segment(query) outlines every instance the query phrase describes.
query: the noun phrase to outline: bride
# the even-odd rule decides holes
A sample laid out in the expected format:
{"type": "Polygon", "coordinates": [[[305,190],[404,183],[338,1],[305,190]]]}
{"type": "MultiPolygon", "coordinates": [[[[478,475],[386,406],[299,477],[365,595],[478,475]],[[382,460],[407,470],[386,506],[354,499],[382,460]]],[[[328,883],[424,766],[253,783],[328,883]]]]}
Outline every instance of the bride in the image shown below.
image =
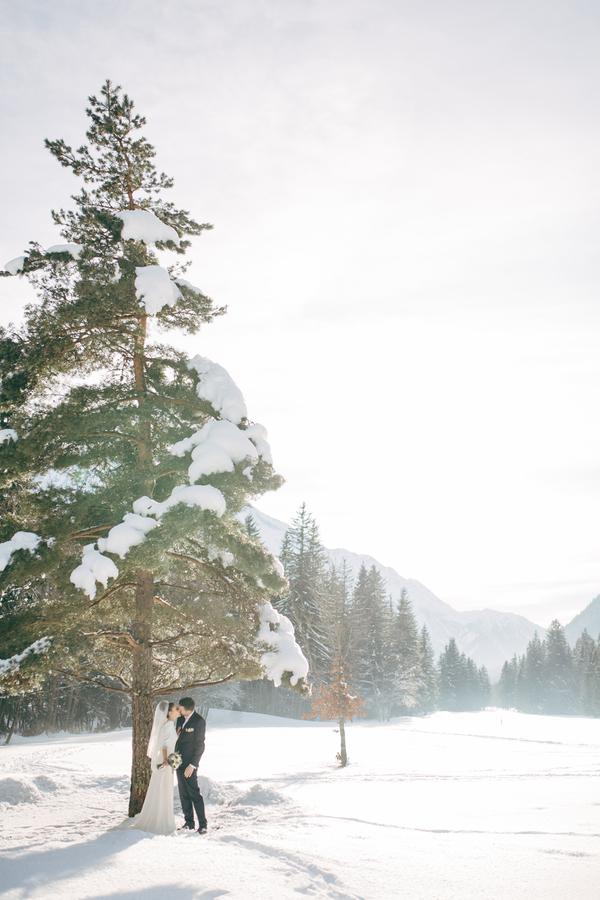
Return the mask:
{"type": "Polygon", "coordinates": [[[150,782],[142,809],[133,827],[148,832],[159,834],[172,834],[175,830],[175,824],[173,802],[173,770],[167,761],[168,755],[174,751],[177,738],[175,725],[175,721],[179,715],[177,707],[173,702],[161,701],[156,708],[147,754],[151,761],[152,771],[150,782]]]}

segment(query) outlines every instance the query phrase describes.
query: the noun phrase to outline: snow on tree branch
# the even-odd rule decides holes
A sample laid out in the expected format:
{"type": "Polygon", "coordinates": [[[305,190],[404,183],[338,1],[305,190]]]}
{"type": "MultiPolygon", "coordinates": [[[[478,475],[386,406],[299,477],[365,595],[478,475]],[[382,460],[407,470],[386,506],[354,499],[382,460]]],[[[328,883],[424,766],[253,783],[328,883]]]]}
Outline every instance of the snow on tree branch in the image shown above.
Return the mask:
{"type": "Polygon", "coordinates": [[[125,558],[131,549],[144,541],[148,532],[158,525],[162,515],[179,504],[210,510],[220,517],[225,512],[226,504],[222,492],[211,485],[179,485],[173,489],[170,496],[162,503],[145,496],[139,498],[133,502],[133,513],[125,514],[123,521],[109,530],[107,537],[98,539],[97,544],[88,544],[84,549],[81,564],[71,573],[70,580],[78,588],[82,590],[93,600],[96,594],[96,582],[100,582],[105,588],[109,578],[115,578],[119,575],[118,569],[114,562],[99,551],[104,551],[125,558]]]}
{"type": "Polygon", "coordinates": [[[20,274],[23,270],[25,264],[26,258],[23,254],[8,261],[3,265],[2,270],[4,272],[14,276],[20,274]]]}
{"type": "Polygon", "coordinates": [[[100,538],[97,542],[98,549],[102,552],[108,552],[124,558],[132,547],[143,543],[147,533],[159,524],[157,520],[135,513],[126,513],[122,522],[110,529],[107,538],[100,538]]]}
{"type": "Polygon", "coordinates": [[[165,306],[173,307],[182,294],[177,286],[171,279],[168,271],[160,265],[136,266],[135,290],[137,298],[149,314],[153,315],[159,312],[165,306]]]}
{"type": "Polygon", "coordinates": [[[151,210],[143,209],[134,210],[124,210],[114,214],[123,222],[121,238],[125,240],[133,240],[151,244],[158,242],[173,242],[179,245],[180,239],[175,229],[161,221],[151,210]]]}
{"type": "Polygon", "coordinates": [[[27,658],[32,655],[37,655],[41,653],[47,652],[50,647],[51,642],[50,638],[46,636],[37,640],[20,653],[13,656],[7,659],[0,659],[0,677],[5,676],[19,670],[21,663],[27,658]]]}
{"type": "Polygon", "coordinates": [[[46,254],[63,254],[67,253],[74,259],[78,259],[83,249],[82,245],[74,243],[65,243],[61,244],[56,244],[51,246],[46,249],[46,254]]]}
{"type": "Polygon", "coordinates": [[[141,515],[146,514],[160,517],[166,512],[181,503],[189,507],[197,507],[214,512],[219,517],[224,514],[226,507],[225,498],[220,490],[210,485],[177,485],[172,491],[170,496],[163,502],[157,502],[148,497],[138,498],[133,505],[134,512],[141,515]]]}
{"type": "Polygon", "coordinates": [[[19,531],[15,533],[11,539],[5,542],[0,543],[0,572],[4,570],[10,563],[14,553],[20,550],[25,550],[34,553],[42,539],[40,536],[32,532],[19,531]]]}
{"type": "Polygon", "coordinates": [[[267,463],[272,464],[272,455],[270,445],[267,439],[267,431],[265,427],[259,423],[253,423],[246,429],[245,433],[255,445],[258,451],[259,456],[267,463]]]}
{"type": "Polygon", "coordinates": [[[282,678],[285,673],[290,673],[290,682],[292,686],[296,685],[300,679],[306,678],[308,671],[308,663],[301,649],[295,639],[293,625],[287,617],[277,612],[268,601],[263,603],[258,607],[260,623],[257,640],[270,645],[272,649],[265,651],[261,656],[261,661],[266,676],[277,686],[281,685],[282,678]]]}
{"type": "Polygon", "coordinates": [[[195,484],[202,476],[233,471],[235,464],[247,459],[257,461],[259,456],[257,448],[249,438],[247,431],[240,429],[229,420],[210,420],[189,437],[178,442],[169,449],[173,455],[180,457],[191,450],[192,462],[188,470],[190,482],[195,484]]]}
{"type": "Polygon", "coordinates": [[[106,587],[109,579],[118,577],[118,570],[114,562],[108,557],[102,555],[96,548],[94,542],[83,547],[82,562],[70,575],[70,581],[78,588],[82,590],[93,600],[96,594],[96,581],[106,587]]]}
{"type": "Polygon", "coordinates": [[[175,280],[176,284],[181,287],[181,286],[186,288],[194,294],[202,296],[203,292],[198,288],[187,280],[181,277],[177,277],[175,280]]]}
{"type": "Polygon", "coordinates": [[[247,409],[242,393],[224,367],[200,355],[196,355],[188,363],[188,368],[195,370],[200,377],[196,390],[198,397],[209,402],[223,417],[237,425],[247,416],[247,409]]]}

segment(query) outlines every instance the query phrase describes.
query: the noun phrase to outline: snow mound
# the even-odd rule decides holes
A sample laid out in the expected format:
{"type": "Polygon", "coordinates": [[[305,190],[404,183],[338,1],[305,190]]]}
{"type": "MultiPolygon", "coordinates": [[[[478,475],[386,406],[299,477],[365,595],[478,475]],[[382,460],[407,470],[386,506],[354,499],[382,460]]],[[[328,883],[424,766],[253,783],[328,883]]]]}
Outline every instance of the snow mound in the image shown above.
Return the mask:
{"type": "Polygon", "coordinates": [[[136,267],[135,289],[137,298],[149,314],[153,315],[159,312],[165,306],[172,307],[182,295],[177,286],[171,279],[168,271],[159,265],[136,267]]]}
{"type": "Polygon", "coordinates": [[[25,803],[35,803],[40,801],[41,796],[36,787],[24,778],[5,776],[0,779],[0,805],[14,806],[25,803]]]}
{"type": "Polygon", "coordinates": [[[232,785],[219,783],[205,776],[198,775],[198,780],[200,791],[205,801],[210,804],[235,807],[254,806],[270,806],[289,802],[286,797],[280,793],[259,783],[254,784],[248,788],[242,790],[232,785]]]}
{"type": "Polygon", "coordinates": [[[45,793],[54,793],[61,790],[62,786],[58,784],[55,780],[46,775],[38,775],[33,780],[36,788],[45,793]]]}
{"type": "Polygon", "coordinates": [[[161,221],[151,210],[142,209],[124,210],[115,214],[123,223],[121,238],[125,240],[133,240],[151,244],[171,241],[178,244],[180,239],[175,229],[161,221]]]}
{"type": "Polygon", "coordinates": [[[267,806],[279,804],[288,802],[281,793],[257,783],[252,786],[240,794],[234,801],[235,805],[260,806],[267,806]]]}
{"type": "Polygon", "coordinates": [[[198,776],[198,780],[200,791],[205,801],[211,804],[223,805],[232,802],[232,799],[235,795],[235,789],[217,782],[205,776],[198,776]]]}

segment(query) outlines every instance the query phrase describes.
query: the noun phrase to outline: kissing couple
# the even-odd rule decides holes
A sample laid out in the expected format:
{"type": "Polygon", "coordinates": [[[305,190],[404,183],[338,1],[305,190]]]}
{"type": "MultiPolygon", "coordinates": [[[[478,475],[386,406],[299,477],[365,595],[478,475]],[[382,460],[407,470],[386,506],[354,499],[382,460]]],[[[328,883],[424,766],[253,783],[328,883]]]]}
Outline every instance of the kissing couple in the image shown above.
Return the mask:
{"type": "Polygon", "coordinates": [[[206,721],[195,710],[195,701],[189,697],[184,697],[178,702],[160,701],[157,705],[147,751],[152,767],[152,774],[142,809],[133,826],[144,831],[162,835],[171,834],[176,830],[174,814],[173,789],[173,770],[176,770],[181,805],[185,820],[179,830],[197,831],[201,835],[207,833],[207,825],[204,803],[198,784],[197,771],[200,759],[204,751],[206,721]],[[197,830],[194,821],[194,809],[198,822],[197,830]]]}

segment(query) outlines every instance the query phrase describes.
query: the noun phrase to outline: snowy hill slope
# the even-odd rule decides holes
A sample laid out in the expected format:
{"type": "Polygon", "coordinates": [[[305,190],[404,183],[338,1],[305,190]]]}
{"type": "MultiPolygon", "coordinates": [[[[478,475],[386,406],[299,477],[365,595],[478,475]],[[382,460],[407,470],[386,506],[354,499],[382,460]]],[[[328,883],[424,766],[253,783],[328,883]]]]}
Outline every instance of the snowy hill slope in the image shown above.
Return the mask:
{"type": "Polygon", "coordinates": [[[577,614],[565,628],[565,632],[567,639],[572,646],[575,643],[585,629],[592,638],[596,639],[600,633],[600,594],[593,601],[578,614],[577,614]]]}
{"type": "MultiPolygon", "coordinates": [[[[417,580],[403,577],[394,569],[381,563],[367,554],[359,554],[342,548],[326,549],[327,555],[335,565],[340,565],[344,559],[355,576],[363,562],[369,568],[372,564],[380,571],[394,600],[398,599],[405,588],[411,600],[418,622],[427,626],[436,653],[441,651],[450,637],[455,637],[460,649],[474,658],[479,665],[486,665],[492,679],[498,678],[503,662],[515,653],[523,653],[536,630],[543,637],[544,629],[516,614],[486,609],[471,611],[458,611],[440,599],[430,590],[417,580]]],[[[278,555],[287,524],[267,515],[254,507],[246,507],[240,518],[251,512],[260,530],[263,541],[272,553],[278,555]]]]}

